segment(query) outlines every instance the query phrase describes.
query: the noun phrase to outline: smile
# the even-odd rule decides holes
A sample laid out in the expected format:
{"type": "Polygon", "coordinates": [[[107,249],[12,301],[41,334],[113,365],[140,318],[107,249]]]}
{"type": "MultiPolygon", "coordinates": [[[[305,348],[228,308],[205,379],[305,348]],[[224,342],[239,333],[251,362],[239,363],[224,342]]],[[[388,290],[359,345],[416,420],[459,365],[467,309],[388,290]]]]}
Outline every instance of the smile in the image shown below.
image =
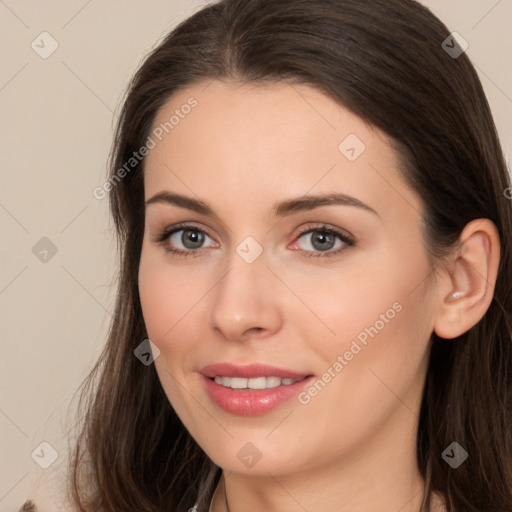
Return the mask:
{"type": "Polygon", "coordinates": [[[226,412],[239,416],[252,416],[263,415],[279,407],[298,395],[315,378],[313,374],[262,364],[238,365],[230,363],[220,363],[203,367],[200,371],[200,376],[207,396],[211,402],[226,412]]]}
{"type": "Polygon", "coordinates": [[[306,377],[297,379],[287,378],[282,378],[275,376],[268,376],[270,377],[263,376],[251,378],[220,376],[214,376],[214,382],[222,386],[233,389],[249,389],[258,390],[274,388],[282,385],[286,386],[291,385],[302,380],[306,377]]]}

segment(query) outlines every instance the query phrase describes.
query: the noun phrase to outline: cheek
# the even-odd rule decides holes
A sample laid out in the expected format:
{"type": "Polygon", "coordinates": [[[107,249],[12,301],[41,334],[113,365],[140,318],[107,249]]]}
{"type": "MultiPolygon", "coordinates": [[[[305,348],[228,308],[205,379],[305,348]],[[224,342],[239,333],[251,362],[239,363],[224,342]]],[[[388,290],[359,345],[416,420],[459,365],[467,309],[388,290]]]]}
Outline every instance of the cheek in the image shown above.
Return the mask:
{"type": "Polygon", "coordinates": [[[397,298],[395,302],[379,298],[366,305],[366,321],[351,323],[346,336],[336,350],[331,353],[331,364],[336,361],[338,355],[342,355],[342,368],[324,403],[333,402],[343,403],[344,415],[352,416],[356,422],[353,426],[366,424],[367,429],[376,428],[391,411],[400,410],[407,415],[418,407],[425,376],[430,336],[432,330],[431,321],[432,310],[425,298],[427,294],[424,289],[408,295],[409,289],[406,287],[388,296],[397,298]]]}
{"type": "Polygon", "coordinates": [[[394,325],[401,322],[402,309],[410,299],[407,295],[410,291],[411,278],[406,271],[394,262],[385,260],[366,262],[358,257],[345,266],[334,270],[326,277],[326,269],[292,274],[292,270],[285,270],[284,281],[293,283],[293,290],[299,300],[295,301],[293,297],[288,301],[286,307],[291,315],[289,319],[303,327],[303,339],[307,339],[311,349],[322,356],[326,363],[349,349],[353,340],[358,340],[362,347],[375,337],[382,338],[384,333],[393,329],[394,325]]]}
{"type": "MultiPolygon", "coordinates": [[[[341,453],[370,439],[380,431],[389,418],[394,418],[395,425],[407,424],[419,406],[426,368],[426,352],[428,341],[429,329],[422,298],[396,294],[401,299],[392,304],[380,297],[371,303],[364,303],[365,320],[355,320],[348,314],[343,314],[344,324],[339,324],[340,334],[326,345],[315,347],[316,356],[320,355],[324,364],[317,365],[319,379],[299,397],[300,406],[295,414],[295,421],[307,429],[319,432],[310,454],[304,451],[304,457],[330,457],[332,453],[325,450],[325,439],[329,446],[336,445],[341,453]]],[[[284,431],[283,438],[294,439],[295,432],[284,431]]],[[[356,313],[356,305],[352,304],[351,312],[356,313]]],[[[297,437],[295,443],[302,443],[297,437]]]]}
{"type": "Polygon", "coordinates": [[[174,294],[169,292],[168,284],[165,276],[157,265],[152,265],[148,259],[142,258],[139,270],[139,293],[143,315],[149,338],[153,341],[160,340],[168,329],[172,327],[172,319],[171,314],[175,311],[176,303],[174,294]]]}
{"type": "MultiPolygon", "coordinates": [[[[323,363],[324,368],[318,368],[328,383],[329,392],[321,391],[326,401],[332,400],[339,403],[340,398],[354,414],[360,415],[364,408],[369,418],[375,415],[375,406],[389,407],[396,398],[393,392],[403,396],[414,378],[420,380],[433,327],[434,303],[429,293],[426,278],[429,274],[429,265],[419,243],[416,250],[409,248],[406,262],[401,251],[388,251],[383,258],[366,262],[358,260],[354,267],[343,271],[340,278],[334,275],[327,285],[324,279],[316,290],[311,287],[306,296],[310,307],[330,330],[324,329],[320,344],[310,335],[311,348],[323,363]]],[[[307,278],[303,277],[303,286],[307,289],[307,278]]],[[[299,290],[301,283],[296,281],[299,290]]]]}
{"type": "Polygon", "coordinates": [[[166,259],[166,255],[157,254],[157,251],[150,251],[146,254],[142,251],[138,280],[140,298],[144,321],[149,339],[158,347],[161,353],[156,362],[157,369],[162,366],[177,377],[198,369],[192,367],[191,355],[204,350],[205,330],[208,312],[205,294],[209,288],[207,276],[182,266],[170,264],[166,259]]]}
{"type": "Polygon", "coordinates": [[[191,283],[190,273],[174,267],[167,262],[163,252],[151,250],[145,251],[143,248],[139,269],[138,282],[141,305],[144,319],[150,339],[152,335],[155,340],[163,340],[168,337],[172,337],[172,333],[182,318],[184,319],[194,303],[200,299],[200,290],[191,283]]]}

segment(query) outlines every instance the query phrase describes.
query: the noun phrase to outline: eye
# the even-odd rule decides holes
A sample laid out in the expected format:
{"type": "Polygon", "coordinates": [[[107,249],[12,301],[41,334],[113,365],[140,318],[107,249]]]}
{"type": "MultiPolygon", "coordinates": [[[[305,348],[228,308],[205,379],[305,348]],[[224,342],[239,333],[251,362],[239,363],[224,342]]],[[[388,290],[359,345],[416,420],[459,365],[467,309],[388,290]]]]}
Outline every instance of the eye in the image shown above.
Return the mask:
{"type": "MultiPolygon", "coordinates": [[[[350,246],[355,246],[355,240],[349,235],[337,229],[324,225],[307,225],[299,234],[290,249],[298,250],[305,256],[310,258],[334,256],[345,250],[350,246]],[[305,241],[299,243],[301,239],[305,241]]],[[[152,241],[163,246],[165,250],[178,256],[195,256],[200,255],[203,249],[210,247],[217,247],[218,245],[205,231],[191,224],[182,224],[163,229],[152,241]],[[208,238],[212,243],[207,246],[203,245],[208,238]]]]}
{"type": "MultiPolygon", "coordinates": [[[[203,245],[206,239],[214,240],[203,230],[193,225],[177,225],[166,229],[159,233],[153,241],[164,246],[165,250],[168,252],[186,256],[194,255],[199,252],[199,249],[204,249],[203,245]]],[[[209,247],[216,246],[215,242],[209,247]]]]}
{"type": "Polygon", "coordinates": [[[297,249],[298,241],[303,238],[305,242],[300,243],[302,248],[299,247],[306,257],[330,257],[344,251],[347,247],[355,245],[355,241],[347,234],[325,225],[319,226],[307,226],[297,237],[297,241],[293,244],[292,248],[297,249]]]}

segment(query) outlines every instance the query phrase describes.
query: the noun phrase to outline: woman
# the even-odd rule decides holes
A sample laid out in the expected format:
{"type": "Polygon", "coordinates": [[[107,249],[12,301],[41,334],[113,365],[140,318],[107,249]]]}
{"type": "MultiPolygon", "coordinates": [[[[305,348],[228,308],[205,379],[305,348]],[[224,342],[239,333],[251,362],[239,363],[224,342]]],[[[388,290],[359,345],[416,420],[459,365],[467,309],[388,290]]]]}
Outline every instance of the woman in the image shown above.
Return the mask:
{"type": "Polygon", "coordinates": [[[510,205],[503,192],[511,186],[491,114],[478,77],[458,41],[426,8],[413,0],[226,0],[207,6],[182,23],[149,55],[133,79],[118,124],[109,180],[94,193],[108,193],[119,238],[121,271],[115,314],[106,348],[83,389],[84,422],[73,466],[73,494],[79,510],[130,511],[296,511],[499,511],[512,510],[512,348],[510,340],[512,223],[510,205]]]}

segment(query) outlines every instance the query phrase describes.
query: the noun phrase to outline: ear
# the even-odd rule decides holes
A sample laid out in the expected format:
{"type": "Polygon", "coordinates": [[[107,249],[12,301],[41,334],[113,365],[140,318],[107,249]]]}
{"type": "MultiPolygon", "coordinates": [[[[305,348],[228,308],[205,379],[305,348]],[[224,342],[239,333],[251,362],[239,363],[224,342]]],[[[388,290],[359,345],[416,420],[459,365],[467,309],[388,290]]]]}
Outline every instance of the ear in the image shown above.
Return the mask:
{"type": "Polygon", "coordinates": [[[500,247],[499,234],[494,223],[488,219],[476,219],[466,225],[459,238],[460,244],[453,256],[451,262],[443,271],[443,278],[439,285],[439,307],[435,318],[434,331],[439,337],[449,339],[455,338],[463,334],[480,321],[490,306],[493,297],[500,259],[500,247]]]}

